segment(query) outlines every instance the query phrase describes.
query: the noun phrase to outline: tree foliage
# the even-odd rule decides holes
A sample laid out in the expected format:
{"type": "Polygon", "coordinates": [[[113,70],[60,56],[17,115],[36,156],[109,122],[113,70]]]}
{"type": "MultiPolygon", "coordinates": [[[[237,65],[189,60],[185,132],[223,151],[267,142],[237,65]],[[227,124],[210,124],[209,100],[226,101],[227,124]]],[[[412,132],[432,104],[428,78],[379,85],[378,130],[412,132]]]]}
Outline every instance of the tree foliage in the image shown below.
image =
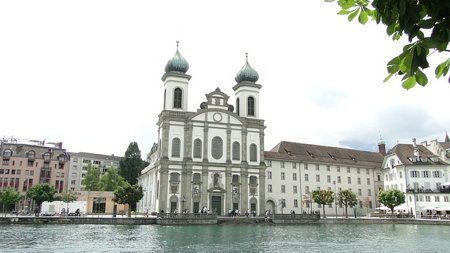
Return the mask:
{"type": "Polygon", "coordinates": [[[120,176],[117,169],[112,167],[107,170],[107,171],[100,179],[100,186],[101,190],[106,191],[114,191],[120,186],[125,186],[127,182],[126,182],[124,178],[120,176]]]}
{"type": "Polygon", "coordinates": [[[37,206],[36,213],[39,213],[43,202],[47,201],[51,202],[55,199],[55,195],[57,191],[54,187],[48,184],[37,184],[29,189],[27,192],[27,197],[33,200],[37,206]]]}
{"type": "Polygon", "coordinates": [[[101,190],[100,179],[100,170],[96,167],[92,166],[89,162],[87,169],[87,172],[81,183],[84,187],[85,190],[92,191],[97,191],[101,190]]]}
{"type": "Polygon", "coordinates": [[[126,150],[124,158],[121,159],[120,162],[119,174],[129,183],[133,185],[133,184],[137,184],[137,179],[139,176],[141,171],[147,164],[142,160],[141,156],[141,152],[136,142],[131,142],[126,150]]]}
{"type": "Polygon", "coordinates": [[[9,207],[11,204],[15,204],[16,203],[22,199],[22,197],[19,192],[15,190],[16,189],[11,187],[7,187],[1,192],[0,193],[0,203],[4,204],[3,205],[3,212],[5,212],[5,207],[9,207]]]}
{"type": "Polygon", "coordinates": [[[339,192],[337,196],[337,201],[342,205],[344,205],[345,209],[345,217],[348,218],[348,207],[354,207],[357,203],[357,198],[356,194],[349,189],[350,190],[344,190],[339,192]]]}
{"type": "Polygon", "coordinates": [[[395,189],[391,189],[386,191],[381,191],[379,194],[379,202],[381,203],[390,209],[391,209],[391,213],[393,216],[394,212],[394,208],[404,203],[405,203],[405,194],[399,190],[395,189]]]}
{"type": "Polygon", "coordinates": [[[114,193],[115,197],[114,200],[116,203],[123,204],[128,204],[128,217],[131,217],[131,206],[135,204],[140,200],[142,199],[143,195],[143,190],[142,186],[138,185],[134,185],[126,184],[125,186],[117,188],[114,193]]]}
{"type": "Polygon", "coordinates": [[[334,192],[330,190],[314,190],[312,193],[312,199],[313,199],[315,203],[321,204],[323,209],[323,218],[326,218],[325,211],[325,205],[329,205],[333,203],[334,199],[334,192]]]}
{"type": "MultiPolygon", "coordinates": [[[[337,0],[341,9],[337,14],[344,15],[348,15],[348,20],[351,21],[357,17],[360,23],[365,24],[371,18],[378,23],[384,24],[387,28],[386,33],[394,40],[398,40],[405,35],[409,43],[404,46],[402,53],[390,60],[387,65],[387,69],[389,74],[384,81],[389,80],[392,76],[397,75],[402,76],[402,84],[403,88],[408,89],[413,88],[417,84],[424,86],[428,83],[428,79],[423,70],[429,67],[428,56],[436,52],[448,54],[448,45],[450,38],[450,1],[437,0],[337,0]]],[[[435,68],[436,79],[447,75],[450,67],[450,58],[448,58],[435,68]]],[[[324,0],[331,3],[336,0],[324,0]]]]}
{"type": "Polygon", "coordinates": [[[65,203],[70,203],[76,201],[78,198],[76,194],[73,192],[70,191],[63,193],[61,197],[61,200],[65,203]]]}

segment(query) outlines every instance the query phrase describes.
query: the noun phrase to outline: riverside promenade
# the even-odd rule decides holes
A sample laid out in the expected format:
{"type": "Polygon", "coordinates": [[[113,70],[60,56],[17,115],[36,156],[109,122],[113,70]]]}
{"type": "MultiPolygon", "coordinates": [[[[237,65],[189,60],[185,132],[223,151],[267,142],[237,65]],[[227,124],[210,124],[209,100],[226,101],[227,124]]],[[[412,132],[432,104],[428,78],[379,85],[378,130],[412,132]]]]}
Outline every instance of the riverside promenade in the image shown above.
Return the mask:
{"type": "Polygon", "coordinates": [[[321,218],[319,214],[280,214],[267,218],[263,216],[249,217],[242,216],[234,217],[210,215],[190,214],[160,214],[146,217],[142,215],[137,215],[129,218],[120,216],[118,217],[112,217],[112,215],[90,215],[78,217],[74,216],[43,216],[39,217],[31,216],[18,216],[12,215],[0,217],[0,225],[13,224],[92,224],[115,225],[160,225],[164,226],[171,225],[245,225],[256,225],[260,224],[273,225],[296,225],[319,224],[406,224],[429,225],[443,225],[450,226],[450,220],[444,219],[425,219],[403,218],[391,218],[369,217],[350,218],[336,217],[321,218]]]}

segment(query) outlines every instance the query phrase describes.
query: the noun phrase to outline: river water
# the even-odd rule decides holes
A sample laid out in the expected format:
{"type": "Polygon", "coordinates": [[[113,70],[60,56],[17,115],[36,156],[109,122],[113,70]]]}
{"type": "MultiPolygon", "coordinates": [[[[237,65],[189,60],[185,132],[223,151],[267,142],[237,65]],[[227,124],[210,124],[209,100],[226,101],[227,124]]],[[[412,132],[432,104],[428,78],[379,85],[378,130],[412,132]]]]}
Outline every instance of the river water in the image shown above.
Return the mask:
{"type": "Polygon", "coordinates": [[[325,252],[329,253],[336,252],[450,252],[450,226],[416,225],[395,225],[391,224],[367,225],[320,224],[322,225],[216,225],[192,226],[124,225],[0,225],[0,252],[150,252],[325,252]]]}

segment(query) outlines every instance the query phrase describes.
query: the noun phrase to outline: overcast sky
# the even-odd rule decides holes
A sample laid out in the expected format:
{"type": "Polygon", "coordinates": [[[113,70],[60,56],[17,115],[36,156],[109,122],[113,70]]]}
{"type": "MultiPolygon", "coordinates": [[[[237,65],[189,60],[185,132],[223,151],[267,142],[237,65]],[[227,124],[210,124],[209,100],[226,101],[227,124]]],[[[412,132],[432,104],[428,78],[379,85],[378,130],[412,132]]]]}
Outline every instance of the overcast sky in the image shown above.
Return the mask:
{"type": "MultiPolygon", "coordinates": [[[[409,143],[414,136],[420,141],[438,138],[442,141],[446,131],[450,131],[448,100],[450,88],[446,78],[435,80],[432,76],[434,68],[427,71],[430,81],[426,88],[418,87],[408,91],[401,88],[400,78],[393,78],[387,83],[382,82],[386,75],[386,63],[399,53],[405,41],[395,42],[388,38],[383,25],[349,23],[345,17],[336,14],[339,10],[337,5],[319,0],[311,1],[165,1],[0,1],[0,91],[1,97],[0,136],[63,142],[67,150],[122,155],[131,141],[137,141],[144,156],[150,150],[152,143],[157,141],[156,121],[163,104],[163,84],[161,80],[165,65],[175,52],[175,41],[180,40],[180,52],[190,64],[189,111],[196,111],[206,94],[218,87],[231,96],[229,103],[234,104],[234,76],[245,63],[245,52],[249,52],[249,62],[259,73],[262,87],[260,98],[260,116],[266,123],[265,149],[270,150],[279,140],[375,150],[380,131],[389,148],[398,142],[409,143]]],[[[431,63],[439,62],[443,57],[436,53],[431,56],[431,63]]]]}

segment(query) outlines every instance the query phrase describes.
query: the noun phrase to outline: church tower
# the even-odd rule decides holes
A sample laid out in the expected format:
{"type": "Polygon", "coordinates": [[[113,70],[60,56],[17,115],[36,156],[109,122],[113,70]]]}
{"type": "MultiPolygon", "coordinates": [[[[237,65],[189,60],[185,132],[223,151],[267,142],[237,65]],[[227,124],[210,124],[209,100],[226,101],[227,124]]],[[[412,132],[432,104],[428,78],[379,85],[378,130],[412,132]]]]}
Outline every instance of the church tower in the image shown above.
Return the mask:
{"type": "Polygon", "coordinates": [[[236,112],[239,116],[258,119],[259,117],[259,90],[263,87],[259,84],[256,84],[256,81],[260,78],[258,74],[250,65],[248,61],[248,55],[246,52],[246,63],[237,74],[234,80],[238,83],[232,88],[235,92],[236,102],[236,112]]]}
{"type": "Polygon", "coordinates": [[[187,61],[183,58],[178,49],[178,40],[177,42],[177,49],[175,54],[167,63],[165,67],[165,73],[162,78],[162,80],[164,83],[164,101],[163,110],[188,111],[188,86],[191,76],[186,74],[187,70],[189,69],[189,65],[187,61]]]}

